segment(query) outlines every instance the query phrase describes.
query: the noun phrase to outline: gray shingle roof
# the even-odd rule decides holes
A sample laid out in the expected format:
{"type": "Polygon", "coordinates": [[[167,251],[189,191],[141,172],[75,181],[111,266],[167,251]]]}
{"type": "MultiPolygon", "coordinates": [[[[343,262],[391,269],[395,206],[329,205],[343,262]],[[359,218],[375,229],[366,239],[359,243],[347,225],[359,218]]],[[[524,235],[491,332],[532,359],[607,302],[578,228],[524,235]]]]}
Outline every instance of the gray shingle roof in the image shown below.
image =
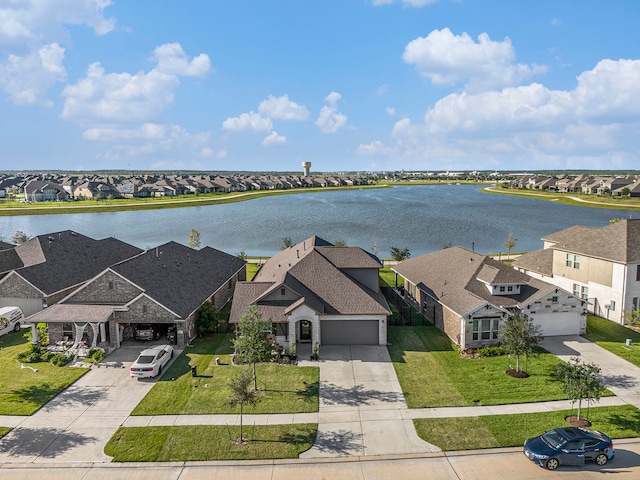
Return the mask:
{"type": "Polygon", "coordinates": [[[58,292],[70,287],[84,283],[111,265],[138,254],[143,250],[113,238],[96,240],[68,230],[52,234],[36,236],[15,249],[26,266],[16,269],[16,273],[47,295],[58,292]]]}
{"type": "Polygon", "coordinates": [[[393,270],[448,307],[462,316],[479,308],[488,303],[501,307],[519,306],[529,302],[556,287],[545,282],[539,281],[486,256],[471,251],[461,247],[452,247],[399,262],[393,270]],[[495,280],[488,283],[499,284],[509,283],[521,285],[519,295],[492,295],[483,281],[495,280]],[[477,278],[481,274],[483,282],[477,278]]]}
{"type": "Polygon", "coordinates": [[[111,269],[144,290],[145,294],[181,317],[186,318],[197,309],[221,287],[225,285],[247,262],[241,259],[210,247],[205,247],[200,250],[195,250],[172,241],[112,266],[111,269]]]}
{"type": "Polygon", "coordinates": [[[622,263],[640,263],[640,219],[625,219],[601,228],[593,228],[578,226],[558,232],[543,238],[544,241],[550,241],[555,243],[554,248],[561,250],[622,263]]]}
{"type": "Polygon", "coordinates": [[[541,249],[529,252],[520,256],[513,261],[513,266],[543,275],[549,276],[553,276],[553,251],[552,247],[547,249],[541,249]]]}

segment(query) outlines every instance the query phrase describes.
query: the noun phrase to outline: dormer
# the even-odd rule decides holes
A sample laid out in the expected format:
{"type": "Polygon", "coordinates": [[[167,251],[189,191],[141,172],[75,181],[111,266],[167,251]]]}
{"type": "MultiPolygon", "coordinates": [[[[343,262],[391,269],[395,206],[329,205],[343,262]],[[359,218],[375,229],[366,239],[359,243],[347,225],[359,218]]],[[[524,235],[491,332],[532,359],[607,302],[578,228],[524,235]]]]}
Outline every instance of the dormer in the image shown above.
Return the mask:
{"type": "Polygon", "coordinates": [[[491,295],[498,296],[506,296],[519,295],[521,292],[521,288],[527,283],[522,281],[522,277],[518,275],[514,275],[515,270],[511,269],[500,269],[490,265],[485,264],[480,270],[477,275],[477,280],[484,284],[491,295]]]}

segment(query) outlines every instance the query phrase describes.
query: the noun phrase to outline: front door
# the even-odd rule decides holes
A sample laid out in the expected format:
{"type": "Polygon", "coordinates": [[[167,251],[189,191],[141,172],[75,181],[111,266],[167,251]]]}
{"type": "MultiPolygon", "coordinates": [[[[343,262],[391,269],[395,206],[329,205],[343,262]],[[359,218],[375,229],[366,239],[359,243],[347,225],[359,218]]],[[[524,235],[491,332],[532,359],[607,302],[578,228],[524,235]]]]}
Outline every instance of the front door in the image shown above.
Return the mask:
{"type": "Polygon", "coordinates": [[[306,320],[304,320],[300,322],[300,342],[309,343],[311,342],[311,322],[306,320]]]}

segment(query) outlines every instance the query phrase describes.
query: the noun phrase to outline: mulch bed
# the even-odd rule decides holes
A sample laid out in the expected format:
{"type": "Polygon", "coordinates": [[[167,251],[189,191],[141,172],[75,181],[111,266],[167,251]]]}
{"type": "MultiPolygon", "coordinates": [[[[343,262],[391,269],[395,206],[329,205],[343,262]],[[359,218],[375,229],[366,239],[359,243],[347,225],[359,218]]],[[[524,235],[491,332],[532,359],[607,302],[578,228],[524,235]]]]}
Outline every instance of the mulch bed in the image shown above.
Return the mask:
{"type": "Polygon", "coordinates": [[[568,416],[564,418],[566,422],[573,426],[587,428],[585,427],[589,427],[593,424],[590,421],[583,417],[579,418],[576,416],[568,416]]]}
{"type": "Polygon", "coordinates": [[[517,378],[528,378],[529,374],[523,371],[519,371],[512,369],[506,371],[506,374],[512,377],[517,378]]]}

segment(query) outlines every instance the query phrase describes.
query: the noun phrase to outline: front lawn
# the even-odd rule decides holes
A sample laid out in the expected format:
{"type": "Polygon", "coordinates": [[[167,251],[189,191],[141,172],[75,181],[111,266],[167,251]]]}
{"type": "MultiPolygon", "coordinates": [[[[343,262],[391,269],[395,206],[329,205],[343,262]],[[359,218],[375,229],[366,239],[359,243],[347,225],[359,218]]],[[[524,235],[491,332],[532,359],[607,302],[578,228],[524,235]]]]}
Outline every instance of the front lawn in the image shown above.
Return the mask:
{"type": "Polygon", "coordinates": [[[587,322],[587,333],[582,336],[605,349],[639,367],[640,367],[640,333],[627,327],[594,315],[588,313],[587,322]],[[626,345],[626,339],[632,339],[632,345],[626,345]]]}
{"type": "Polygon", "coordinates": [[[564,399],[561,382],[555,379],[556,364],[560,361],[553,355],[545,352],[529,359],[525,369],[531,375],[527,378],[521,379],[513,378],[505,373],[516,361],[505,356],[477,359],[462,358],[457,349],[443,332],[434,326],[415,326],[413,327],[389,327],[388,334],[390,345],[388,349],[409,408],[505,404],[535,402],[564,399]]]}
{"type": "MultiPolygon", "coordinates": [[[[525,440],[557,427],[568,425],[564,419],[569,415],[575,415],[575,410],[566,410],[562,411],[470,417],[457,417],[414,420],[417,433],[424,440],[437,446],[446,451],[521,446],[525,440]]],[[[592,422],[592,429],[600,430],[615,439],[640,436],[640,411],[632,405],[612,407],[596,407],[584,412],[592,422]]]]}
{"type": "Polygon", "coordinates": [[[0,438],[1,438],[7,434],[11,431],[11,428],[5,427],[0,427],[0,438]]]}
{"type": "Polygon", "coordinates": [[[115,462],[158,462],[191,461],[242,460],[296,458],[303,452],[312,447],[317,433],[317,424],[289,424],[285,425],[244,425],[243,437],[249,440],[245,445],[238,445],[234,441],[239,435],[239,426],[203,426],[121,427],[108,442],[104,450],[107,455],[112,456],[115,462]]]}
{"type": "Polygon", "coordinates": [[[57,367],[47,362],[23,364],[38,370],[35,372],[29,368],[21,368],[21,363],[15,358],[17,354],[25,350],[28,346],[29,341],[24,336],[22,331],[5,336],[0,339],[0,415],[31,415],[59,393],[64,390],[89,370],[84,368],[62,367],[57,367]]]}
{"type": "MultiPolygon", "coordinates": [[[[232,332],[196,339],[193,347],[187,347],[133,411],[131,415],[206,414],[224,414],[239,413],[239,407],[230,408],[227,404],[231,391],[229,385],[231,378],[236,375],[240,368],[251,368],[230,365],[232,332]],[[192,377],[190,366],[196,366],[198,377],[192,377]],[[220,365],[216,365],[216,358],[220,360],[220,365]]],[[[264,364],[257,367],[258,386],[262,390],[261,399],[254,407],[245,408],[246,414],[318,412],[319,369],[315,367],[305,367],[271,364],[264,364]]]]}

